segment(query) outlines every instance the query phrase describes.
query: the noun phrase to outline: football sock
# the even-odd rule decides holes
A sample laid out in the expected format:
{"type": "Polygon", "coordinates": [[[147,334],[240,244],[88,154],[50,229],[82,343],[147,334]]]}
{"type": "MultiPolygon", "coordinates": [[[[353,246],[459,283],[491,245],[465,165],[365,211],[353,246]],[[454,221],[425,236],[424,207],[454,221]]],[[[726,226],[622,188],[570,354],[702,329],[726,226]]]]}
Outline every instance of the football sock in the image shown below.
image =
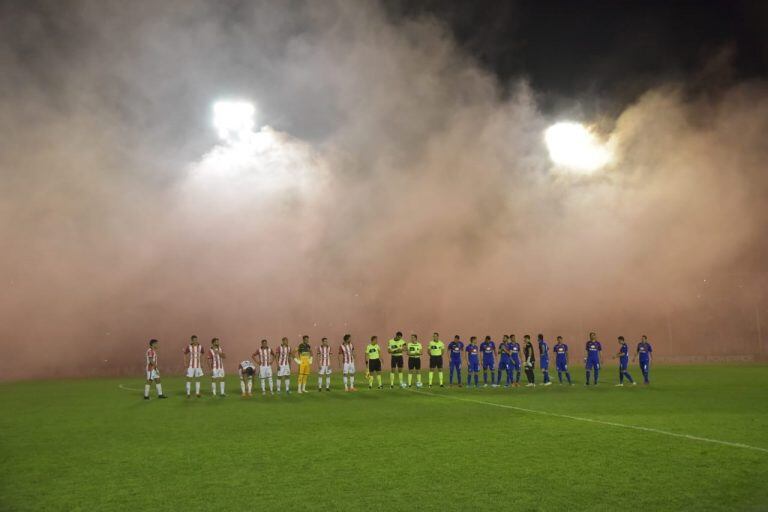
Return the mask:
{"type": "Polygon", "coordinates": [[[330,379],[331,379],[330,375],[326,375],[325,382],[326,385],[326,389],[330,389],[330,379]]]}
{"type": "Polygon", "coordinates": [[[413,375],[409,373],[407,377],[407,380],[408,386],[411,386],[413,381],[413,375]]]}
{"type": "Polygon", "coordinates": [[[486,370],[484,370],[483,373],[483,380],[484,384],[487,384],[488,376],[488,374],[486,370]]]}
{"type": "Polygon", "coordinates": [[[240,382],[241,394],[245,394],[246,392],[246,385],[244,381],[242,379],[240,382]]]}
{"type": "Polygon", "coordinates": [[[419,372],[416,376],[417,383],[420,384],[421,384],[422,380],[421,378],[421,374],[419,372]]]}
{"type": "Polygon", "coordinates": [[[354,388],[354,381],[355,377],[354,374],[350,374],[348,378],[349,378],[349,382],[350,388],[354,388]]]}
{"type": "Polygon", "coordinates": [[[394,384],[394,373],[392,372],[391,371],[389,375],[390,377],[390,386],[393,386],[394,384]]]}
{"type": "Polygon", "coordinates": [[[568,383],[571,384],[571,376],[569,372],[565,372],[568,383]]]}
{"type": "Polygon", "coordinates": [[[563,379],[562,378],[562,372],[559,371],[557,372],[559,383],[562,383],[563,379]]]}
{"type": "Polygon", "coordinates": [[[586,385],[589,385],[590,383],[590,379],[591,373],[590,371],[586,371],[586,385]]]}
{"type": "Polygon", "coordinates": [[[599,373],[599,369],[595,368],[594,373],[594,384],[596,385],[598,382],[599,373]]]}
{"type": "Polygon", "coordinates": [[[149,384],[145,384],[144,391],[144,395],[145,397],[149,397],[150,386],[149,384]]]}
{"type": "Polygon", "coordinates": [[[549,371],[547,370],[543,370],[543,379],[544,383],[546,383],[550,382],[549,371]]]}
{"type": "Polygon", "coordinates": [[[278,393],[281,391],[282,379],[283,378],[278,377],[276,382],[276,386],[278,393]]]}
{"type": "Polygon", "coordinates": [[[220,389],[220,392],[223,396],[225,393],[225,382],[222,380],[219,385],[220,389]]]}
{"type": "Polygon", "coordinates": [[[376,375],[378,386],[382,386],[382,379],[381,374],[378,374],[376,375]]]}
{"type": "Polygon", "coordinates": [[[215,396],[217,393],[217,389],[216,382],[212,382],[212,394],[215,396]]]}
{"type": "Polygon", "coordinates": [[[469,371],[467,374],[467,385],[468,387],[471,383],[471,374],[469,371]]]}
{"type": "Polygon", "coordinates": [[[398,374],[398,380],[400,385],[402,386],[404,382],[403,377],[402,371],[401,370],[398,374]]]}
{"type": "Polygon", "coordinates": [[[250,394],[252,391],[252,385],[253,383],[252,378],[250,378],[248,379],[247,388],[247,392],[250,394]]]}
{"type": "Polygon", "coordinates": [[[430,371],[428,375],[428,385],[431,386],[433,382],[434,371],[430,371]]]}
{"type": "Polygon", "coordinates": [[[345,390],[349,389],[348,388],[348,380],[346,375],[345,373],[342,377],[343,382],[345,390]]]}
{"type": "Polygon", "coordinates": [[[475,373],[474,376],[474,381],[475,387],[478,387],[479,385],[479,377],[477,373],[475,373]]]}
{"type": "Polygon", "coordinates": [[[270,377],[268,379],[270,393],[273,393],[274,389],[273,383],[273,379],[274,378],[270,377]]]}
{"type": "Polygon", "coordinates": [[[498,374],[497,381],[500,385],[501,381],[502,370],[500,367],[497,372],[498,374]]]}
{"type": "Polygon", "coordinates": [[[261,385],[262,394],[263,393],[265,393],[266,389],[266,385],[265,380],[264,378],[260,379],[261,385]]]}
{"type": "Polygon", "coordinates": [[[199,395],[200,393],[200,382],[198,381],[196,382],[195,383],[195,393],[199,395]]]}
{"type": "Polygon", "coordinates": [[[634,383],[634,381],[629,372],[625,372],[625,376],[630,383],[634,383]]]}
{"type": "Polygon", "coordinates": [[[191,388],[191,384],[188,380],[188,382],[186,382],[186,394],[189,395],[190,395],[191,388]]]}
{"type": "Polygon", "coordinates": [[[159,383],[157,383],[156,386],[156,390],[158,395],[162,395],[163,393],[162,389],[162,385],[159,383]]]}
{"type": "Polygon", "coordinates": [[[624,372],[622,371],[620,371],[619,376],[619,383],[622,384],[624,379],[624,372]]]}
{"type": "Polygon", "coordinates": [[[318,387],[319,389],[322,388],[322,376],[319,376],[318,379],[318,387]]]}
{"type": "Polygon", "coordinates": [[[290,380],[291,379],[287,378],[285,380],[285,388],[286,392],[289,392],[290,390],[290,380]]]}
{"type": "Polygon", "coordinates": [[[439,380],[439,384],[442,386],[444,382],[444,374],[441,370],[438,374],[439,380]]]}

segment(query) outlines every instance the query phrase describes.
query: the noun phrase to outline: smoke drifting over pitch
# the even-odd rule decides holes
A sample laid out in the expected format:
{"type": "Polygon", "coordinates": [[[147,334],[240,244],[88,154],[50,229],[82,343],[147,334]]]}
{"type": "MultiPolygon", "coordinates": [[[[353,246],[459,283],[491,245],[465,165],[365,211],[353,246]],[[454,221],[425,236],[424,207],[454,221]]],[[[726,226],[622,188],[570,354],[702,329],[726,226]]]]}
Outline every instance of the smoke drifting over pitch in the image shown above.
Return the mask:
{"type": "Polygon", "coordinates": [[[205,340],[217,335],[233,359],[250,353],[262,337],[328,336],[335,342],[350,331],[359,345],[371,334],[387,336],[394,331],[497,336],[504,332],[562,334],[579,348],[588,329],[609,343],[620,333],[632,340],[646,331],[661,354],[754,354],[761,350],[757,321],[765,299],[752,293],[765,285],[768,97],[765,83],[736,84],[707,97],[687,97],[683,83],[649,91],[616,119],[600,124],[616,146],[617,162],[589,176],[556,173],[543,143],[544,128],[561,119],[541,114],[526,82],[502,84],[460,50],[440,23],[428,18],[392,21],[375,2],[254,3],[181,1],[177,2],[73,2],[64,13],[45,3],[34,11],[8,5],[0,19],[0,174],[0,233],[5,244],[0,260],[5,287],[0,303],[1,349],[14,357],[0,361],[0,378],[136,370],[148,338],[161,339],[161,363],[179,365],[181,344],[194,332],[205,340]],[[229,97],[249,99],[256,105],[255,144],[241,149],[221,143],[211,125],[211,103],[229,97]]]}

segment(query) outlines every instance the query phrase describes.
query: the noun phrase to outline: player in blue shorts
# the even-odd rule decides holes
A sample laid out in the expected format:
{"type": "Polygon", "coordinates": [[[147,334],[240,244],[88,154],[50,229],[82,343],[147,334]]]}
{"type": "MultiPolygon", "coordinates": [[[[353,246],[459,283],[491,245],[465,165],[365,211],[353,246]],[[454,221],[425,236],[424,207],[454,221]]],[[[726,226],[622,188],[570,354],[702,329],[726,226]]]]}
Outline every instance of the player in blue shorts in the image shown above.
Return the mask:
{"type": "MultiPolygon", "coordinates": [[[[482,354],[482,359],[483,377],[484,387],[488,387],[488,373],[490,370],[491,380],[491,384],[495,385],[494,363],[496,351],[496,347],[490,336],[486,336],[484,341],[480,345],[480,351],[482,354]]],[[[504,344],[508,338],[505,334],[504,334],[504,344]]]]}
{"type": "MultiPolygon", "coordinates": [[[[512,382],[511,365],[511,354],[509,344],[508,342],[502,342],[499,346],[499,363],[495,388],[501,385],[502,370],[506,372],[506,384],[507,388],[512,382]]],[[[505,338],[509,339],[506,335],[505,338]]]]}
{"type": "Polygon", "coordinates": [[[466,347],[467,359],[467,386],[471,386],[471,379],[474,375],[474,383],[476,388],[479,387],[479,347],[477,343],[477,336],[471,336],[469,342],[466,347]]]}
{"type": "Polygon", "coordinates": [[[557,336],[557,342],[553,348],[556,358],[556,368],[558,375],[559,383],[562,384],[562,377],[564,372],[569,385],[573,385],[568,367],[569,360],[567,344],[563,343],[563,339],[562,336],[557,336]]]}
{"type": "Polygon", "coordinates": [[[648,341],[646,335],[643,335],[641,341],[638,343],[636,351],[636,356],[639,360],[641,371],[643,375],[645,385],[649,385],[649,373],[652,356],[652,346],[648,341]]]}
{"type": "Polygon", "coordinates": [[[624,386],[623,381],[625,377],[631,384],[636,385],[636,383],[628,372],[629,356],[628,352],[629,350],[627,345],[623,336],[618,336],[619,351],[614,357],[619,359],[619,383],[615,386],[624,386]]]}
{"type": "Polygon", "coordinates": [[[516,340],[515,334],[511,334],[508,345],[511,357],[511,365],[513,380],[513,386],[518,387],[521,377],[521,364],[520,355],[521,349],[520,345],[516,340]]]}
{"type": "Polygon", "coordinates": [[[461,368],[462,356],[464,349],[464,345],[459,335],[455,335],[454,340],[448,344],[449,360],[449,385],[453,387],[454,371],[456,372],[458,386],[462,387],[461,368]]]}
{"type": "Polygon", "coordinates": [[[540,367],[542,371],[543,375],[543,381],[545,387],[551,385],[551,382],[549,374],[549,359],[548,344],[545,342],[543,334],[538,334],[538,345],[540,356],[540,367]]]}
{"type": "Polygon", "coordinates": [[[602,348],[600,342],[596,340],[596,333],[590,332],[589,337],[589,341],[587,341],[585,349],[586,353],[585,361],[586,377],[586,385],[589,385],[590,377],[590,372],[594,370],[594,385],[598,385],[599,371],[601,364],[601,352],[602,348]]]}

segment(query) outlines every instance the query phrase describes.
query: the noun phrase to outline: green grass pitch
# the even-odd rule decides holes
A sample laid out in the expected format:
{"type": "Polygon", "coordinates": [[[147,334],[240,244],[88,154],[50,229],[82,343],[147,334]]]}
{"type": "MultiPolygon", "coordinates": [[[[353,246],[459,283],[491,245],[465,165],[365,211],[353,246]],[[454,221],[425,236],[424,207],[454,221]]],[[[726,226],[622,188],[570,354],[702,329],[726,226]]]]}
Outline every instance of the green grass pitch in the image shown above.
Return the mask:
{"type": "Polygon", "coordinates": [[[164,385],[169,400],[141,400],[141,393],[117,387],[143,388],[141,379],[109,379],[19,382],[0,384],[0,510],[155,510],[381,510],[390,512],[402,510],[768,510],[768,366],[655,366],[652,386],[615,388],[616,370],[607,367],[597,388],[583,386],[582,370],[575,371],[579,385],[529,389],[434,389],[430,394],[399,389],[369,390],[365,387],[355,394],[344,393],[337,372],[332,393],[241,399],[236,378],[228,377],[228,398],[213,398],[206,379],[203,399],[184,399],[182,378],[165,378],[164,385]],[[662,432],[627,428],[620,425],[657,429],[662,432]],[[722,444],[698,438],[728,442],[746,446],[722,444]],[[695,437],[677,437],[664,432],[695,437]]]}

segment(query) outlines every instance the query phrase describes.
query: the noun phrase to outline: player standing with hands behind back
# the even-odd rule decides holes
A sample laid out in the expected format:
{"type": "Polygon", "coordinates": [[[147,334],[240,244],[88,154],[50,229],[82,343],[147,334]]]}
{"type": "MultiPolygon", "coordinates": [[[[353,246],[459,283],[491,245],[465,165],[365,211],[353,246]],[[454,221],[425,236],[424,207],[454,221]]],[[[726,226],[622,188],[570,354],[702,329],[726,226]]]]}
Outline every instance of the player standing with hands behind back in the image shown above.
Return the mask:
{"type": "Polygon", "coordinates": [[[186,386],[186,395],[188,399],[191,394],[191,383],[194,379],[195,385],[195,391],[197,398],[201,398],[200,389],[200,379],[203,375],[202,364],[202,357],[204,353],[204,349],[200,346],[197,335],[192,335],[190,339],[190,344],[184,349],[184,363],[187,368],[186,377],[187,377],[186,386]]]}
{"type": "Polygon", "coordinates": [[[588,387],[590,378],[590,370],[594,371],[594,385],[598,384],[599,371],[601,366],[601,352],[602,348],[600,342],[596,340],[596,332],[589,332],[589,341],[587,341],[585,349],[586,351],[585,363],[586,375],[586,384],[588,387]]]}

